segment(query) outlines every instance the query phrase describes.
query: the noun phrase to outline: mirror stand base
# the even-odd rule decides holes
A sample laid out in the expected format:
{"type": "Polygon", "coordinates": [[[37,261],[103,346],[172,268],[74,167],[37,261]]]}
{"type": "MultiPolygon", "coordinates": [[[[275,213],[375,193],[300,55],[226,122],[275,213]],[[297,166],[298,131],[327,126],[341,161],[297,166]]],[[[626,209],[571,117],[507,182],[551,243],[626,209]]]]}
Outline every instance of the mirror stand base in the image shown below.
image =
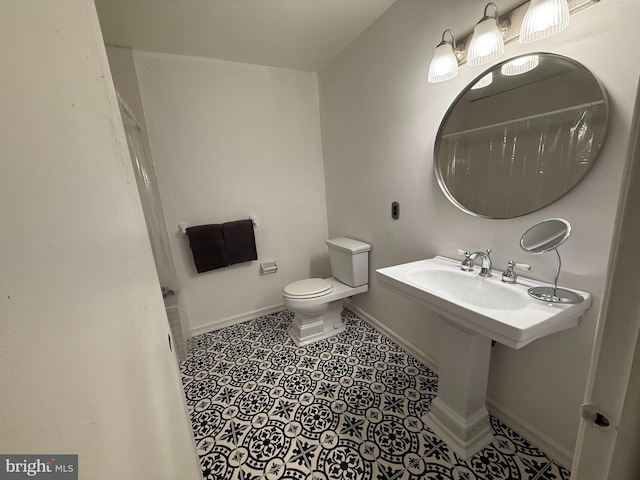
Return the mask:
{"type": "Polygon", "coordinates": [[[533,287],[528,290],[528,294],[534,299],[548,303],[574,304],[578,304],[584,301],[584,297],[572,291],[561,288],[558,288],[543,286],[533,287]]]}

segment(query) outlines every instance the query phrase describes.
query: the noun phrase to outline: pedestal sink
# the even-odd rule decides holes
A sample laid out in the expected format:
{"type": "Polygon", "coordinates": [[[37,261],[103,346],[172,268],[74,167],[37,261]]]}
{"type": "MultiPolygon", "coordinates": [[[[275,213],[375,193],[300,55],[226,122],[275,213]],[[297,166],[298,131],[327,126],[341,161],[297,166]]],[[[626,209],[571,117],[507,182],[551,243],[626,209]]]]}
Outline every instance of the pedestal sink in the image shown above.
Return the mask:
{"type": "Polygon", "coordinates": [[[438,360],[438,395],[432,402],[430,411],[425,418],[427,425],[461,458],[468,459],[493,440],[486,403],[486,392],[492,339],[516,350],[541,337],[577,326],[579,318],[591,304],[591,295],[586,292],[578,292],[585,298],[581,304],[548,304],[531,298],[527,292],[528,288],[545,284],[518,276],[518,283],[510,285],[501,282],[499,272],[488,278],[479,277],[478,272],[460,271],[460,262],[443,257],[434,258],[378,269],[375,275],[382,286],[430,309],[443,319],[438,360]]]}

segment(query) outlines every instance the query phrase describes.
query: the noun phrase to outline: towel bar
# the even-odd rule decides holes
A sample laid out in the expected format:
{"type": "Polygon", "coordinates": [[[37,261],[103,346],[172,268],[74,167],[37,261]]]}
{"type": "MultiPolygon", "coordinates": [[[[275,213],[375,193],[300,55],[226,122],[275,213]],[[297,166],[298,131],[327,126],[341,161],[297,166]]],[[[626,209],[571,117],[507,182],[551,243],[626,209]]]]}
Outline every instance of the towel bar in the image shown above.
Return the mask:
{"type": "MultiPolygon", "coordinates": [[[[186,235],[186,231],[190,224],[186,223],[178,223],[178,228],[182,235],[186,235]]],[[[256,228],[258,227],[258,223],[256,217],[254,216],[249,216],[249,217],[252,221],[253,227],[256,228]]]]}

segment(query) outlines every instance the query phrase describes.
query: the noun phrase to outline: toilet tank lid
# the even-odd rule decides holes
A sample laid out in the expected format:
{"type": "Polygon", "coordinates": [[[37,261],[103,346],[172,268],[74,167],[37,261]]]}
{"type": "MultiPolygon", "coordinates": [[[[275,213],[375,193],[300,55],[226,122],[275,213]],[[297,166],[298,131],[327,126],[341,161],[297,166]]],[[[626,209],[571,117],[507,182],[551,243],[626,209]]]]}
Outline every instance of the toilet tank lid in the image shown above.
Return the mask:
{"type": "Polygon", "coordinates": [[[354,254],[359,253],[367,252],[371,250],[371,245],[354,239],[343,237],[326,240],[326,244],[330,247],[332,247],[342,251],[354,254]]]}

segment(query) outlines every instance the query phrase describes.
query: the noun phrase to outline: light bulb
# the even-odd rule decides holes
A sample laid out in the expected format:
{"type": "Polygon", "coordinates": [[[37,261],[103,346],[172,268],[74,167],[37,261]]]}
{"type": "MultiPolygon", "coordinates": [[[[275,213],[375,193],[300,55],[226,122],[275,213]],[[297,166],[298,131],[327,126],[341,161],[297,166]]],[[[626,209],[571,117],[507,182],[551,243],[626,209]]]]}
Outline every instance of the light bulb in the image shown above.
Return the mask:
{"type": "Polygon", "coordinates": [[[443,32],[442,41],[436,48],[430,64],[428,75],[428,81],[431,83],[437,83],[446,81],[458,76],[458,60],[454,52],[455,44],[455,36],[452,30],[448,29],[443,32]],[[444,38],[448,32],[452,38],[452,43],[447,42],[444,38]]]}
{"type": "Polygon", "coordinates": [[[453,51],[453,46],[449,43],[443,42],[436,47],[429,69],[428,80],[431,83],[437,83],[449,80],[457,76],[458,72],[458,62],[453,51]]]}
{"type": "Polygon", "coordinates": [[[567,28],[569,24],[569,6],[567,0],[532,0],[522,22],[519,39],[519,43],[529,43],[549,37],[567,28]]]}
{"type": "Polygon", "coordinates": [[[474,31],[467,53],[467,63],[471,66],[476,66],[488,63],[498,58],[504,54],[504,40],[501,32],[497,24],[498,13],[497,8],[494,3],[489,3],[485,8],[485,14],[479,23],[475,26],[474,31]],[[489,6],[493,6],[496,11],[495,18],[487,16],[486,11],[489,6]]]}

